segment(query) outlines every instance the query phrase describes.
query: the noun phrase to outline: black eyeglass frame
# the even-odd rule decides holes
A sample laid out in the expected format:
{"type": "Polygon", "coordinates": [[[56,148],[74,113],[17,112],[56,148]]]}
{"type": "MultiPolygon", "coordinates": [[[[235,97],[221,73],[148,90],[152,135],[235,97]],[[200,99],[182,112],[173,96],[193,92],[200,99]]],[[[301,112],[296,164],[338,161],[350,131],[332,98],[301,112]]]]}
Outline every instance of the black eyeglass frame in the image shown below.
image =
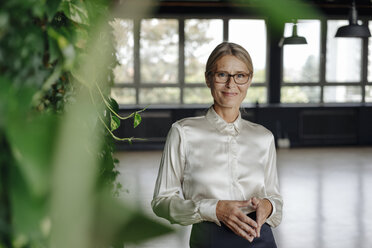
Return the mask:
{"type": "Polygon", "coordinates": [[[216,84],[225,84],[230,81],[230,78],[233,77],[234,81],[237,85],[243,85],[247,84],[250,80],[252,75],[251,74],[253,73],[247,73],[241,72],[234,74],[229,74],[228,72],[224,71],[218,71],[214,72],[210,71],[209,74],[212,74],[214,78],[215,79],[217,73],[226,73],[228,77],[226,81],[224,82],[217,82],[214,80],[216,84]],[[238,83],[236,80],[235,76],[240,75],[238,74],[243,74],[248,76],[247,79],[247,81],[243,83],[238,83]]]}

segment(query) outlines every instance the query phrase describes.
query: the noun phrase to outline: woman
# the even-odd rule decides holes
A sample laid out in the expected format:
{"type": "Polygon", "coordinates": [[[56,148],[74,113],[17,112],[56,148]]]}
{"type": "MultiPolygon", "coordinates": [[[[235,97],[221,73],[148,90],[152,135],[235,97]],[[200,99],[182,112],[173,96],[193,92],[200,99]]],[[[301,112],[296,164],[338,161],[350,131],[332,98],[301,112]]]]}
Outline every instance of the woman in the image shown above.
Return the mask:
{"type": "Polygon", "coordinates": [[[274,139],[270,131],[260,125],[242,119],[239,109],[251,83],[253,74],[253,66],[250,56],[246,50],[237,44],[225,42],[217,46],[213,51],[207,61],[205,78],[214,100],[214,104],[209,109],[205,116],[188,118],[175,122],[169,132],[161,161],[152,204],[153,211],[159,216],[167,219],[172,223],[187,225],[193,224],[190,240],[190,247],[277,247],[270,226],[275,227],[280,224],[282,213],[282,198],[279,192],[276,164],[276,159],[274,139]]]}

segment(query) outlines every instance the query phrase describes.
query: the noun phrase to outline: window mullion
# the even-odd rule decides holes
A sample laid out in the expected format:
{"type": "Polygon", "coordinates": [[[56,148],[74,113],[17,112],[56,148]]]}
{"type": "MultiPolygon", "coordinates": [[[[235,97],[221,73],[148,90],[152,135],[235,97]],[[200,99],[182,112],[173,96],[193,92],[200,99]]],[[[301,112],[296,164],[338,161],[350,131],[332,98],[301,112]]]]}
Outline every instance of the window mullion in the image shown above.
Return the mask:
{"type": "Polygon", "coordinates": [[[134,22],[133,30],[134,44],[134,83],[136,91],[136,103],[138,106],[139,102],[139,98],[140,82],[140,27],[141,19],[135,19],[134,22]]]}
{"type": "Polygon", "coordinates": [[[229,39],[228,35],[229,33],[229,20],[224,18],[223,21],[223,41],[228,41],[229,39]]]}
{"type": "MultiPolygon", "coordinates": [[[[363,38],[362,41],[362,50],[361,48],[362,56],[362,60],[361,64],[362,68],[361,73],[361,78],[362,96],[362,103],[365,103],[366,87],[368,80],[368,45],[369,41],[368,38],[363,38]]],[[[363,25],[368,25],[369,24],[367,19],[363,20],[363,25]]]]}
{"type": "Polygon", "coordinates": [[[321,87],[320,92],[320,103],[324,103],[324,87],[326,83],[326,60],[327,32],[327,20],[325,19],[321,19],[321,33],[320,35],[321,43],[320,65],[320,82],[319,82],[321,87]]]}
{"type": "Polygon", "coordinates": [[[180,88],[180,103],[183,104],[184,102],[184,97],[185,77],[185,52],[184,54],[185,48],[184,50],[185,44],[185,40],[184,23],[185,23],[184,19],[180,19],[178,20],[179,24],[179,49],[178,54],[179,52],[178,69],[178,77],[180,88]]]}

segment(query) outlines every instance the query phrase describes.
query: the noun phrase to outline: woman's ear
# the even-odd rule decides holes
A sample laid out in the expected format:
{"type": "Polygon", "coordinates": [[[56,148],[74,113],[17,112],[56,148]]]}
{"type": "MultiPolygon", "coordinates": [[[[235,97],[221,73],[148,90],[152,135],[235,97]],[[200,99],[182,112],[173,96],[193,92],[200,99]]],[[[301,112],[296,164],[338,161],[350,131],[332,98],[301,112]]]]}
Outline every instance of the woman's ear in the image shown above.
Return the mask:
{"type": "Polygon", "coordinates": [[[210,78],[209,78],[207,73],[205,73],[205,80],[208,87],[209,88],[211,88],[211,85],[210,78]]]}
{"type": "Polygon", "coordinates": [[[248,87],[250,87],[252,83],[253,75],[253,73],[252,73],[249,80],[248,85],[248,87]]]}

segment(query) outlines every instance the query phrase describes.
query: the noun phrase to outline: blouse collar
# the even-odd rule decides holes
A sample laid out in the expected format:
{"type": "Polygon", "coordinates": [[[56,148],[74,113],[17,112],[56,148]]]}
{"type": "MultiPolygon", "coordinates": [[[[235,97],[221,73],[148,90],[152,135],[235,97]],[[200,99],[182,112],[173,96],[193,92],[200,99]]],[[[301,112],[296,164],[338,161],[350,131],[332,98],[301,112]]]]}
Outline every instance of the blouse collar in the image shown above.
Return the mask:
{"type": "Polygon", "coordinates": [[[206,115],[206,119],[219,131],[224,134],[232,135],[235,136],[239,134],[241,122],[241,115],[240,110],[238,116],[236,120],[232,123],[228,123],[220,116],[216,113],[213,107],[214,106],[211,106],[208,111],[206,115]]]}

